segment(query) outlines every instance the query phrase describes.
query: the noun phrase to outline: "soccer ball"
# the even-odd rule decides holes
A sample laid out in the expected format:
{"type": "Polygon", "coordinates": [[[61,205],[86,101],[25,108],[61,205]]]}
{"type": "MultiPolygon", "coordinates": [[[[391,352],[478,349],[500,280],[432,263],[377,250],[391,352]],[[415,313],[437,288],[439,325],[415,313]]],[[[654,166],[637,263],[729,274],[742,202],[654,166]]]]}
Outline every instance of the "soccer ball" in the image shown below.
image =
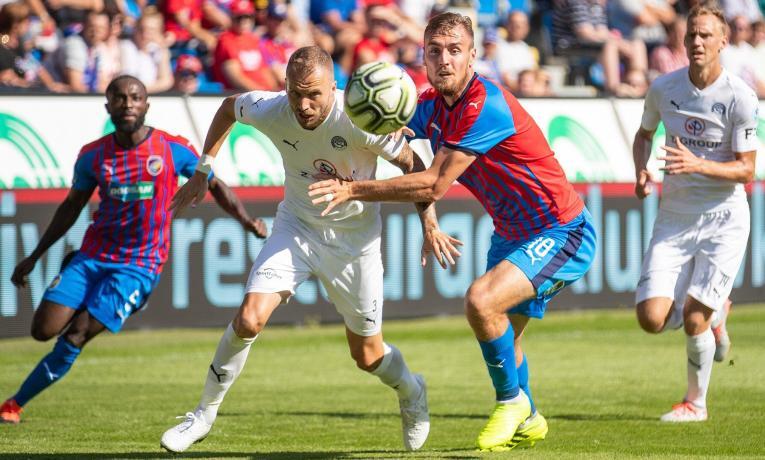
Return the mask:
{"type": "Polygon", "coordinates": [[[354,124],[365,131],[376,134],[387,134],[393,132],[406,125],[414,115],[417,103],[417,90],[412,80],[406,72],[396,65],[384,62],[372,62],[359,67],[349,78],[345,91],[344,110],[354,124]]]}

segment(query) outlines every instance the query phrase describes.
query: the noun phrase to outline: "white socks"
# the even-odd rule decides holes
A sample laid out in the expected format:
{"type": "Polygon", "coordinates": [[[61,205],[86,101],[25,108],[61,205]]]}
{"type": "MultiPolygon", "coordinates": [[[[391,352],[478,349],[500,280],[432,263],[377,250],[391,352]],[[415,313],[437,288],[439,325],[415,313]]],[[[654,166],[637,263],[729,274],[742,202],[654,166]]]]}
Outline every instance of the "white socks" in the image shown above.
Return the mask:
{"type": "Polygon", "coordinates": [[[240,373],[246,362],[250,347],[257,337],[243,339],[237,336],[231,324],[229,324],[219,343],[211,365],[208,369],[204,390],[198,406],[195,412],[201,412],[207,424],[212,424],[215,420],[219,408],[226,393],[240,373]]]}
{"type": "Polygon", "coordinates": [[[695,336],[686,336],[687,342],[686,346],[688,359],[687,365],[688,387],[687,393],[685,399],[700,408],[706,408],[706,396],[709,385],[715,349],[715,338],[710,328],[704,332],[695,336]]]}
{"type": "Polygon", "coordinates": [[[396,391],[400,399],[410,399],[417,396],[419,385],[405,363],[402,355],[398,349],[394,346],[383,343],[384,349],[384,355],[382,360],[378,367],[374,370],[371,373],[379,378],[382,382],[391,387],[396,391]]]}

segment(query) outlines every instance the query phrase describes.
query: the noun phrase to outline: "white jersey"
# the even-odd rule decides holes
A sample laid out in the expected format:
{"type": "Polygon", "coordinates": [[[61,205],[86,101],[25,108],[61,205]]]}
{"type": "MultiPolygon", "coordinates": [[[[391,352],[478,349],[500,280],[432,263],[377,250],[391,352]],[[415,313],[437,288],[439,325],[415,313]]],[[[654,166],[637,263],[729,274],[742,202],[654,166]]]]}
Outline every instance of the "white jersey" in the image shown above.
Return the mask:
{"type": "MultiPolygon", "coordinates": [[[[696,88],[690,80],[687,67],[659,77],[652,83],[646,96],[641,125],[647,131],[657,130],[659,121],[663,121],[666,131],[665,145],[674,146],[675,136],[698,157],[717,162],[735,161],[735,153],[756,151],[758,144],[756,133],[759,102],[753,90],[742,80],[724,69],[714,83],[703,89],[696,88]]],[[[660,208],[679,213],[702,213],[729,209],[746,203],[746,196],[743,184],[712,178],[699,174],[664,175],[662,196],[660,208]]]]}
{"type": "Polygon", "coordinates": [[[379,212],[380,204],[355,201],[344,202],[324,218],[320,215],[326,206],[312,204],[312,198],[308,196],[308,186],[317,180],[312,176],[321,173],[331,174],[346,180],[366,180],[375,178],[378,156],[388,160],[397,158],[403,148],[404,140],[395,141],[393,136],[374,135],[355,127],[343,110],[343,93],[336,90],[334,104],[328,116],[321,125],[312,130],[305,130],[298,122],[290,106],[285,92],[253,91],[237,97],[235,105],[236,120],[252,126],[269,137],[282,156],[285,173],[285,197],[280,206],[309,226],[320,231],[325,231],[329,228],[347,230],[376,228],[379,236],[380,221],[379,212]]]}

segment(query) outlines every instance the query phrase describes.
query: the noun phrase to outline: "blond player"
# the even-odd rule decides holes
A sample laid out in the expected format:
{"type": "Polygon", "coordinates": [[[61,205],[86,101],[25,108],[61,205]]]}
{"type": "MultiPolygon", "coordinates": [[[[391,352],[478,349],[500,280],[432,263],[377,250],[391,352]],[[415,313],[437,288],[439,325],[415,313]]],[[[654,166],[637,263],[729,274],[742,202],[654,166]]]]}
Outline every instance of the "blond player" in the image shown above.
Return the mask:
{"type": "MultiPolygon", "coordinates": [[[[161,445],[172,452],[182,452],[209,433],[225,394],[242,369],[252,344],[276,308],[287,301],[301,283],[313,274],[321,281],[338,312],[343,316],[350,353],[359,368],[371,373],[396,391],[399,399],[405,448],[409,450],[419,449],[428,437],[429,421],[425,382],[421,375],[411,374],[399,350],[383,341],[381,329],[383,302],[383,270],[380,251],[381,218],[377,204],[350,202],[325,216],[311,202],[306,192],[315,175],[328,175],[352,180],[374,178],[378,157],[383,157],[406,172],[425,168],[401,136],[375,136],[356,129],[343,110],[342,93],[336,90],[331,57],[316,46],[298,49],[291,57],[287,67],[287,90],[282,92],[255,91],[227,98],[214,117],[205,142],[204,153],[197,168],[199,172],[174,197],[174,207],[179,209],[199,200],[204,194],[206,173],[235,120],[251,125],[269,137],[282,155],[285,172],[285,198],[279,205],[272,232],[252,267],[242,305],[221,339],[209,369],[200,403],[180,424],[166,431],[161,439],[161,445]]],[[[453,264],[457,241],[439,231],[433,206],[421,203],[418,208],[425,233],[424,252],[444,253],[453,264]]]]}
{"type": "Polygon", "coordinates": [[[635,137],[633,151],[636,173],[635,194],[641,199],[650,193],[652,177],[646,167],[650,153],[653,135],[661,120],[666,127],[665,155],[657,159],[666,161],[660,209],[654,227],[652,240],[645,256],[636,295],[637,316],[641,327],[648,332],[657,333],[666,329],[684,327],[686,338],[688,388],[683,400],[660,418],[666,422],[691,422],[707,420],[706,400],[715,352],[715,327],[724,343],[727,299],[745,252],[750,226],[749,210],[743,185],[753,179],[757,141],[756,132],[758,100],[755,94],[742,80],[721,67],[719,55],[727,43],[725,19],[716,7],[698,6],[689,12],[685,44],[691,65],[655,79],[646,97],[641,126],[635,137]]]}

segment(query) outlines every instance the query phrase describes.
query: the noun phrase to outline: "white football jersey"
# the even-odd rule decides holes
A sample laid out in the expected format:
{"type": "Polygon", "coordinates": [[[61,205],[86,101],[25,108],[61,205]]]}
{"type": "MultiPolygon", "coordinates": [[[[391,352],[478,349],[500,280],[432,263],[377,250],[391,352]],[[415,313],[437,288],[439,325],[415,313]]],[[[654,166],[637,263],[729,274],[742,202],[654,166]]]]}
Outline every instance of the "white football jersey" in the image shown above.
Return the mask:
{"type": "Polygon", "coordinates": [[[321,125],[312,130],[305,130],[298,122],[289,104],[286,92],[252,91],[238,97],[235,104],[236,117],[237,121],[250,125],[269,137],[281,154],[285,173],[285,196],[282,207],[310,226],[323,229],[328,226],[345,230],[379,226],[379,203],[351,201],[342,204],[325,217],[319,216],[326,206],[313,204],[308,194],[308,186],[317,180],[313,176],[320,173],[332,174],[345,180],[366,180],[375,178],[378,156],[387,160],[396,159],[402,150],[404,142],[403,137],[396,141],[393,135],[377,135],[368,133],[356,127],[343,111],[343,93],[336,90],[334,104],[328,116],[321,125]]]}
{"type": "MultiPolygon", "coordinates": [[[[652,83],[646,96],[641,125],[645,130],[655,131],[660,121],[663,121],[666,131],[665,145],[675,146],[675,136],[698,157],[719,162],[735,161],[735,154],[756,150],[758,145],[756,133],[759,102],[753,90],[740,78],[724,70],[714,83],[703,89],[693,86],[686,67],[659,77],[652,83]]],[[[727,209],[747,202],[743,184],[712,178],[699,174],[664,175],[661,208],[680,213],[700,213],[727,209]]]]}

